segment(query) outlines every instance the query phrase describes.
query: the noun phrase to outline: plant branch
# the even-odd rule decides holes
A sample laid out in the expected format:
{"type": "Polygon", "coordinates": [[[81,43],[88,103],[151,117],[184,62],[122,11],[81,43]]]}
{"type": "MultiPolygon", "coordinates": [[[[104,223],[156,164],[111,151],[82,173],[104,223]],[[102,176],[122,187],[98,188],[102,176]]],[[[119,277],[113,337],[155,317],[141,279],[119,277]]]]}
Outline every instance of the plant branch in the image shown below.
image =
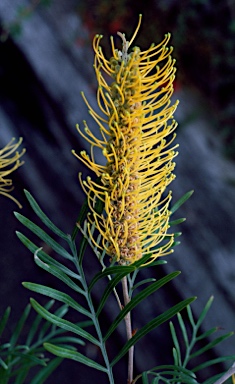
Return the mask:
{"type": "Polygon", "coordinates": [[[79,264],[76,251],[73,246],[73,242],[71,239],[71,243],[70,247],[73,253],[74,257],[74,263],[77,269],[79,274],[81,277],[81,283],[83,287],[88,306],[91,314],[91,318],[93,322],[98,337],[100,342],[100,349],[103,356],[103,358],[107,368],[107,374],[109,378],[109,382],[110,384],[114,384],[114,379],[112,370],[107,353],[101,330],[99,321],[96,315],[96,314],[92,299],[88,289],[87,283],[84,272],[82,266],[82,264],[79,264]]]}
{"type": "MultiPolygon", "coordinates": [[[[133,346],[129,349],[128,354],[128,379],[127,383],[130,384],[132,383],[133,379],[133,368],[134,350],[134,346],[133,346]]],[[[125,307],[130,301],[129,295],[128,292],[128,288],[126,275],[122,280],[123,297],[125,307]]],[[[132,331],[131,318],[131,314],[129,311],[128,313],[125,317],[125,322],[127,335],[127,339],[130,340],[132,337],[132,331]]]]}
{"type": "Polygon", "coordinates": [[[223,383],[234,374],[235,374],[235,361],[233,364],[225,374],[219,379],[215,382],[213,383],[216,384],[221,384],[223,383]]]}

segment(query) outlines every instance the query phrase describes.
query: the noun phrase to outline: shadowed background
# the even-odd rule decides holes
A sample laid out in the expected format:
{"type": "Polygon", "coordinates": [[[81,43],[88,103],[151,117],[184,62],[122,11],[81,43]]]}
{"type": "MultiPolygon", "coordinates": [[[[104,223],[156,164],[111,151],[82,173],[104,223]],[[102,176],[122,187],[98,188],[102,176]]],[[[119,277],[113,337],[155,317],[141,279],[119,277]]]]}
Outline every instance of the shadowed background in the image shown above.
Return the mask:
{"type": "MultiPolygon", "coordinates": [[[[103,33],[105,49],[109,52],[108,36],[122,30],[129,37],[135,28],[139,13],[143,13],[143,23],[135,43],[145,49],[153,42],[159,43],[166,32],[171,32],[178,69],[174,99],[181,99],[175,118],[179,123],[177,141],[180,145],[176,171],[177,178],[171,186],[174,202],[189,190],[194,189],[195,193],[174,217],[186,217],[187,221],[180,226],[182,233],[181,244],[167,260],[168,264],[163,268],[157,268],[148,273],[157,278],[178,269],[183,272],[172,284],[160,291],[135,313],[134,328],[143,325],[154,316],[184,298],[196,295],[198,299],[193,305],[195,316],[199,314],[209,297],[214,294],[215,300],[204,327],[220,326],[227,332],[235,329],[234,292],[235,285],[234,186],[234,161],[235,155],[234,124],[235,109],[234,98],[235,77],[233,68],[235,56],[234,44],[235,22],[233,2],[213,1],[143,1],[137,2],[123,0],[112,6],[107,0],[92,1],[45,1],[37,2],[0,0],[1,39],[0,48],[0,148],[14,137],[22,136],[27,152],[24,157],[25,165],[14,174],[15,195],[23,205],[21,213],[37,222],[24,197],[23,188],[29,190],[49,217],[66,233],[71,233],[84,197],[77,179],[78,171],[87,172],[71,153],[71,149],[79,150],[88,146],[76,132],[75,125],[86,119],[90,128],[94,131],[98,128],[90,118],[80,94],[83,90],[91,105],[95,106],[96,82],[93,71],[92,39],[95,33],[103,33]]],[[[20,284],[24,280],[59,287],[58,281],[42,271],[34,264],[32,256],[19,242],[15,235],[15,230],[25,231],[14,217],[12,211],[18,210],[12,201],[0,196],[1,201],[0,314],[9,304],[12,308],[12,326],[28,302],[30,295],[20,284]]],[[[136,373],[160,364],[171,363],[171,337],[165,336],[168,326],[164,326],[152,333],[136,346],[136,373]]],[[[94,371],[72,362],[67,361],[62,363],[53,377],[48,379],[48,383],[89,383],[93,373],[95,382],[105,383],[104,378],[94,371]]],[[[207,357],[235,353],[235,344],[232,338],[207,357]]],[[[93,255],[88,253],[86,264],[91,276],[96,266],[93,255]]],[[[115,351],[126,338],[117,334],[109,348],[115,351]]],[[[104,317],[104,325],[112,318],[115,307],[112,302],[104,317]]],[[[125,382],[125,367],[124,363],[119,366],[119,382],[125,382]]],[[[98,352],[87,349],[88,356],[98,352]]]]}

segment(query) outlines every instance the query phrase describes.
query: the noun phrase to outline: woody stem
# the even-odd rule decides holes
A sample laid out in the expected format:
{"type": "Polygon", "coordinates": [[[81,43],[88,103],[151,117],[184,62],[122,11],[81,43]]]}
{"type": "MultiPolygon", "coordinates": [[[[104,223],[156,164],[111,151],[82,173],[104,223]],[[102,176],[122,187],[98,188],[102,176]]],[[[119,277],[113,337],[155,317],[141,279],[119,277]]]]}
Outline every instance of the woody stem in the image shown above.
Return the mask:
{"type": "Polygon", "coordinates": [[[235,363],[233,363],[233,364],[225,374],[215,382],[213,383],[216,384],[221,384],[223,383],[229,378],[233,375],[235,374],[235,363]]]}
{"type": "MultiPolygon", "coordinates": [[[[130,384],[132,383],[133,379],[133,368],[134,350],[134,346],[133,346],[129,349],[128,354],[128,379],[127,383],[130,384]]],[[[130,301],[130,300],[128,292],[127,277],[125,276],[122,280],[123,297],[125,307],[130,301]]],[[[132,329],[131,318],[131,314],[129,311],[128,313],[125,317],[125,323],[126,327],[127,339],[130,340],[132,336],[132,329]]]]}

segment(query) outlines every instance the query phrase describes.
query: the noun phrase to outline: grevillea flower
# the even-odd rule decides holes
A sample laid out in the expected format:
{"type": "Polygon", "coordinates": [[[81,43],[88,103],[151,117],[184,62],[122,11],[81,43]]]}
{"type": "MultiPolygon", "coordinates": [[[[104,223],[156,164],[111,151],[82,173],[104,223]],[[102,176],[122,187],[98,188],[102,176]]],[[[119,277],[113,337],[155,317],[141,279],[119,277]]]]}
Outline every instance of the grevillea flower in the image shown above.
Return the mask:
{"type": "Polygon", "coordinates": [[[11,199],[21,207],[20,203],[9,193],[13,190],[12,181],[11,179],[7,178],[10,174],[22,165],[24,163],[20,159],[23,154],[25,153],[25,149],[23,149],[20,154],[17,150],[19,146],[20,146],[22,142],[22,138],[19,139],[18,142],[14,143],[15,139],[13,138],[4,148],[0,150],[0,194],[1,194],[11,199]]]}
{"type": "Polygon", "coordinates": [[[91,145],[91,153],[90,157],[84,150],[76,156],[98,176],[98,181],[94,181],[89,177],[83,181],[79,175],[82,186],[87,196],[90,212],[88,230],[91,240],[99,247],[104,249],[111,258],[124,265],[132,263],[147,253],[151,255],[150,260],[170,253],[174,239],[174,235],[168,233],[170,212],[169,205],[171,198],[171,192],[165,193],[166,188],[175,177],[172,172],[175,166],[173,160],[176,155],[175,149],[177,145],[171,146],[175,136],[174,131],[177,125],[172,116],[178,103],[171,105],[170,98],[173,92],[173,82],[175,75],[175,60],[171,58],[172,47],[166,47],[171,36],[166,34],[163,41],[157,46],[153,44],[145,52],[136,47],[129,52],[130,47],[138,31],[141,21],[140,17],[138,26],[130,42],[126,41],[124,34],[118,33],[122,40],[122,52],[115,48],[113,39],[111,36],[112,55],[111,59],[106,59],[101,48],[100,43],[102,36],[96,34],[93,45],[95,54],[94,67],[98,83],[97,100],[101,115],[92,109],[84,95],[83,96],[91,115],[98,125],[102,136],[98,139],[90,130],[85,122],[85,134],[77,127],[78,131],[91,145]],[[93,222],[102,236],[102,244],[97,244],[90,228],[93,222]],[[98,164],[95,158],[95,148],[100,148],[106,161],[106,165],[98,164]],[[104,205],[104,212],[98,213],[94,207],[98,198],[104,205]]]}

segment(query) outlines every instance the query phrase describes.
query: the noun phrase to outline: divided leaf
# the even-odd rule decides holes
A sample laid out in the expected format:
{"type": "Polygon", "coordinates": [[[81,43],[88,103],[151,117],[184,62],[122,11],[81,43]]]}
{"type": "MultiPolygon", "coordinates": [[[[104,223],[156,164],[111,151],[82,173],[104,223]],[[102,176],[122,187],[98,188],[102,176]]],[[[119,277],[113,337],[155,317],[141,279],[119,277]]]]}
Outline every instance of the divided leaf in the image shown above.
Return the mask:
{"type": "Polygon", "coordinates": [[[22,285],[26,288],[30,290],[41,294],[62,302],[73,308],[77,311],[89,317],[91,316],[90,312],[88,311],[75,301],[72,297],[65,293],[59,291],[55,289],[43,285],[27,282],[22,283],[22,285]]]}
{"type": "Polygon", "coordinates": [[[127,314],[129,312],[133,309],[141,302],[164,285],[166,284],[180,274],[180,272],[174,272],[153,283],[139,293],[133,298],[131,300],[122,310],[113,322],[104,338],[105,342],[108,338],[117,327],[127,314]]]}
{"type": "Polygon", "coordinates": [[[58,268],[67,275],[75,279],[79,280],[81,279],[79,275],[68,268],[50,256],[46,253],[40,248],[39,252],[39,247],[36,245],[24,235],[20,232],[16,232],[17,237],[18,237],[23,244],[24,244],[34,255],[36,251],[40,255],[40,259],[45,263],[54,266],[58,268]]]}
{"type": "Polygon", "coordinates": [[[27,190],[24,190],[26,197],[30,204],[33,210],[36,214],[47,227],[57,235],[63,239],[67,241],[68,237],[68,235],[67,235],[58,228],[47,216],[42,210],[39,206],[35,199],[32,196],[27,190]]]}
{"type": "Polygon", "coordinates": [[[43,384],[45,381],[52,373],[61,363],[63,360],[64,359],[58,357],[53,359],[47,364],[47,366],[42,368],[35,376],[31,381],[31,384],[43,384]]]}
{"type": "Polygon", "coordinates": [[[99,341],[86,331],[77,325],[67,320],[61,318],[55,315],[54,315],[48,311],[35,300],[31,298],[30,301],[32,306],[43,318],[59,327],[76,334],[84,338],[94,344],[98,346],[100,345],[99,341]]]}
{"type": "Polygon", "coordinates": [[[53,239],[43,230],[38,226],[24,216],[16,212],[14,213],[17,219],[25,226],[29,229],[35,234],[44,242],[48,245],[56,252],[63,257],[70,260],[73,260],[73,257],[58,243],[53,239]]]}
{"type": "Polygon", "coordinates": [[[95,362],[95,361],[88,358],[79,352],[53,345],[49,343],[45,343],[44,345],[45,349],[57,356],[64,358],[68,358],[84,364],[88,366],[107,373],[107,369],[101,365],[95,362]]]}
{"type": "Polygon", "coordinates": [[[112,368],[127,352],[134,345],[143,337],[157,327],[167,321],[172,317],[182,310],[197,298],[193,297],[182,301],[163,313],[152,320],[138,331],[136,333],[131,339],[127,341],[127,342],[118,354],[113,360],[111,363],[112,368]]]}
{"type": "Polygon", "coordinates": [[[116,266],[108,267],[103,271],[96,274],[92,280],[89,286],[88,291],[90,292],[96,283],[101,279],[105,277],[110,276],[114,274],[117,274],[115,275],[126,273],[126,275],[130,273],[135,270],[135,266],[134,268],[131,264],[130,266],[116,266]]]}
{"type": "Polygon", "coordinates": [[[46,271],[50,273],[62,281],[71,288],[75,291],[83,295],[84,295],[84,292],[77,284],[73,282],[73,280],[68,277],[65,273],[60,270],[62,269],[55,267],[57,266],[50,265],[46,263],[41,260],[39,255],[40,249],[35,252],[35,254],[34,259],[36,264],[40,267],[46,271]]]}

